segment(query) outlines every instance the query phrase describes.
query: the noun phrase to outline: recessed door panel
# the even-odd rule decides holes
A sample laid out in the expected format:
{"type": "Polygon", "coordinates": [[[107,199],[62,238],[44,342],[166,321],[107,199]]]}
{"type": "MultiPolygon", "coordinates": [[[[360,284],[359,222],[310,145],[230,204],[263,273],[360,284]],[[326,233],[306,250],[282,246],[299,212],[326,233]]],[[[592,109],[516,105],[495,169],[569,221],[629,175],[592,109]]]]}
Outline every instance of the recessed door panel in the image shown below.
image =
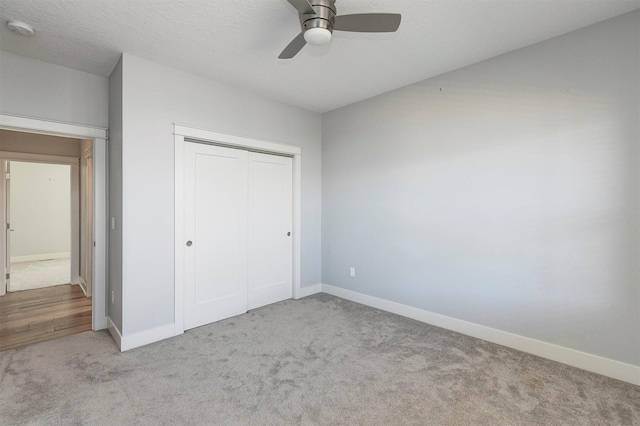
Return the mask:
{"type": "Polygon", "coordinates": [[[249,262],[248,305],[250,309],[287,299],[292,297],[292,190],[292,158],[256,153],[249,153],[249,262]]]}
{"type": "Polygon", "coordinates": [[[247,151],[193,143],[185,143],[185,245],[185,330],[243,313],[247,311],[247,151]]]}

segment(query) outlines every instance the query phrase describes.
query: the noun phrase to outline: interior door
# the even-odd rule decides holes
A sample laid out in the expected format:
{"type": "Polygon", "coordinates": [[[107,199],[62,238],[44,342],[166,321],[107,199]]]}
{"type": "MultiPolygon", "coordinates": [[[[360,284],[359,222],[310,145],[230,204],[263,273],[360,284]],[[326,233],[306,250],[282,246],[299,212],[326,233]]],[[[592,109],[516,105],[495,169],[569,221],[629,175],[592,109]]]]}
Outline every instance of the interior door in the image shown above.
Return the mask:
{"type": "Polygon", "coordinates": [[[4,251],[5,255],[4,254],[5,278],[6,276],[5,283],[2,293],[10,291],[10,280],[11,266],[10,255],[11,239],[10,239],[12,230],[10,224],[10,161],[3,161],[4,177],[4,216],[6,224],[5,227],[4,251]]]}
{"type": "Polygon", "coordinates": [[[292,158],[251,152],[249,156],[249,259],[248,308],[251,309],[287,299],[292,297],[293,266],[292,209],[293,184],[292,177],[292,158]]]}
{"type": "Polygon", "coordinates": [[[184,329],[189,329],[247,312],[247,190],[248,170],[247,151],[195,143],[185,143],[185,173],[184,177],[185,213],[185,284],[184,329]]]}
{"type": "Polygon", "coordinates": [[[8,292],[12,291],[11,286],[11,235],[13,231],[11,224],[11,182],[10,178],[11,174],[11,165],[10,161],[6,161],[5,190],[5,213],[6,223],[5,254],[6,284],[6,291],[8,292]]]}
{"type": "Polygon", "coordinates": [[[94,246],[94,195],[93,162],[93,157],[87,157],[87,182],[89,182],[86,195],[87,199],[86,243],[89,249],[85,252],[86,257],[85,260],[87,291],[87,296],[92,297],[93,279],[93,268],[94,246]]]}
{"type": "Polygon", "coordinates": [[[82,169],[81,183],[80,181],[81,209],[80,216],[81,220],[80,241],[80,276],[84,282],[85,286],[86,296],[91,298],[92,292],[92,284],[93,242],[94,238],[93,221],[93,184],[93,160],[90,156],[84,158],[84,166],[82,169]]]}

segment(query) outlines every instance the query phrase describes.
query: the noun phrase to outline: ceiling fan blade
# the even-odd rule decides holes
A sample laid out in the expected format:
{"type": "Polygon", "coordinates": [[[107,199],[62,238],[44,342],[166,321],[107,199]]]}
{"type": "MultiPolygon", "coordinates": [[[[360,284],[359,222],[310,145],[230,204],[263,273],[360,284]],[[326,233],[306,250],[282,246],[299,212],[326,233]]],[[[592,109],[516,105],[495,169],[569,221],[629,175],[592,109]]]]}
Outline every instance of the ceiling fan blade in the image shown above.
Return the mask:
{"type": "Polygon", "coordinates": [[[358,32],[395,32],[399,27],[401,20],[401,14],[377,13],[368,13],[366,14],[362,14],[340,15],[335,17],[335,21],[334,30],[358,32]]]}
{"type": "Polygon", "coordinates": [[[291,59],[306,45],[306,41],[303,33],[301,33],[294,38],[278,57],[280,59],[291,59]]]}
{"type": "Polygon", "coordinates": [[[315,11],[312,6],[309,2],[308,0],[288,0],[288,1],[293,7],[297,9],[300,14],[315,14],[315,11]]]}

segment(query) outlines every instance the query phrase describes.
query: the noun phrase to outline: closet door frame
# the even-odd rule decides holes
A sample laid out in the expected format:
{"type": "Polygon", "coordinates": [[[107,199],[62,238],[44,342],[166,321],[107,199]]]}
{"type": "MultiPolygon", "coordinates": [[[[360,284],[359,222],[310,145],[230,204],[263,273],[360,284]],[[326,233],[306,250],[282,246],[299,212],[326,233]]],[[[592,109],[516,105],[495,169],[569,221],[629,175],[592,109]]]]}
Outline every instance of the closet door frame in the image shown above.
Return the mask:
{"type": "Polygon", "coordinates": [[[298,299],[302,296],[300,288],[301,244],[300,234],[301,226],[301,177],[302,147],[289,145],[235,135],[200,129],[174,124],[175,166],[175,280],[174,335],[184,333],[185,251],[186,245],[184,223],[185,216],[184,183],[184,154],[185,142],[210,144],[270,154],[289,156],[293,159],[293,248],[293,298],[298,299]]]}

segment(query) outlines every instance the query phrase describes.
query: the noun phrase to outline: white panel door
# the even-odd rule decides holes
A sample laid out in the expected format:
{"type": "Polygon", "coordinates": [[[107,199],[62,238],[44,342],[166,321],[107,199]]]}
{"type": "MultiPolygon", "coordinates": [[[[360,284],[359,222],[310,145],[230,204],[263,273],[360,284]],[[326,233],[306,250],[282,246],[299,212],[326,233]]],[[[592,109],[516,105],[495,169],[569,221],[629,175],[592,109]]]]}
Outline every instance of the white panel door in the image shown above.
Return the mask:
{"type": "Polygon", "coordinates": [[[185,143],[185,249],[185,284],[184,329],[189,329],[247,312],[247,191],[248,163],[246,151],[194,143],[185,143]]]}
{"type": "Polygon", "coordinates": [[[292,224],[292,158],[256,153],[251,152],[249,156],[249,262],[248,305],[250,309],[291,298],[293,273],[292,266],[293,251],[292,224]]]}
{"type": "Polygon", "coordinates": [[[5,254],[3,259],[4,263],[4,271],[5,273],[3,281],[3,288],[0,294],[6,294],[7,291],[10,291],[10,278],[11,268],[11,264],[10,260],[11,256],[10,250],[11,244],[11,232],[13,231],[10,227],[11,220],[10,217],[10,170],[10,161],[3,161],[3,170],[5,174],[3,181],[4,193],[4,206],[3,204],[4,212],[4,217],[6,222],[3,227],[5,228],[4,251],[5,254]]]}

